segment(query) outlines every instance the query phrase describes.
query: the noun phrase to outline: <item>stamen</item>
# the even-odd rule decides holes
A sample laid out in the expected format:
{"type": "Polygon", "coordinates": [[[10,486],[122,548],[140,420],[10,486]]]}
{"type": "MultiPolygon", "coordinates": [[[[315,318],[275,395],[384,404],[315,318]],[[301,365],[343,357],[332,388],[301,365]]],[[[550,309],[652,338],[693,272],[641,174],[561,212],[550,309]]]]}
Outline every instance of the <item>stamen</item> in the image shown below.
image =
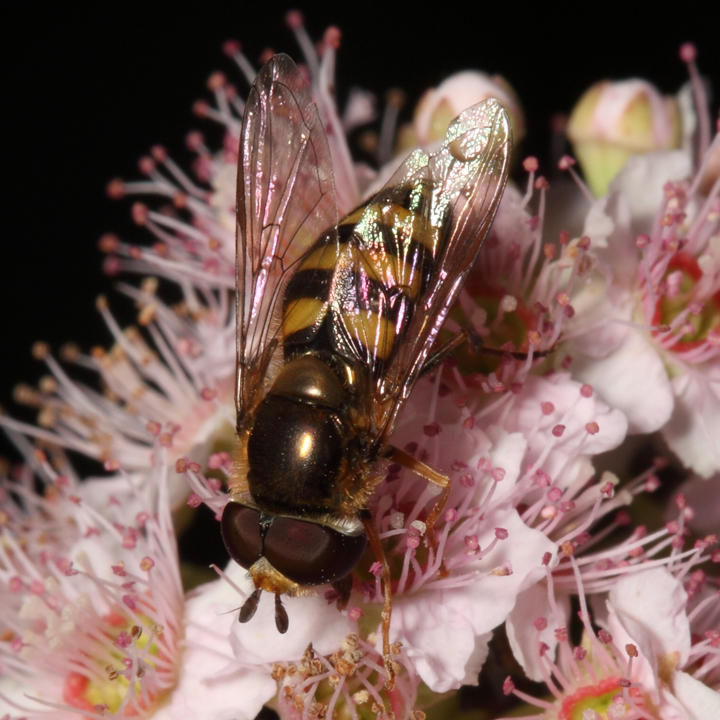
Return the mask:
{"type": "Polygon", "coordinates": [[[590,189],[573,167],[577,163],[574,158],[568,155],[563,155],[558,162],[558,168],[569,173],[575,183],[585,197],[589,204],[594,203],[595,199],[590,189]]]}

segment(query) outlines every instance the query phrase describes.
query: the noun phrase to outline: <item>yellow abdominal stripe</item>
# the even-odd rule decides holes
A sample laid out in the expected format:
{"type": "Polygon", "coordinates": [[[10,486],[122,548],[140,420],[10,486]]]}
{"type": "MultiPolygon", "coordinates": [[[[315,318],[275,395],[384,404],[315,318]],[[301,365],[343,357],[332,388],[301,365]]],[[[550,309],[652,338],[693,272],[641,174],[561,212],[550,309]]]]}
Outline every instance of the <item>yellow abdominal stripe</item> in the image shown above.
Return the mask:
{"type": "Polygon", "coordinates": [[[373,356],[382,359],[387,359],[392,351],[395,337],[395,329],[393,324],[386,318],[369,311],[358,311],[349,313],[344,311],[341,315],[342,323],[352,337],[357,339],[367,348],[373,350],[373,356]]]}
{"type": "MultiPolygon", "coordinates": [[[[340,314],[341,323],[351,338],[358,341],[367,348],[373,350],[372,355],[385,360],[393,350],[395,331],[393,323],[387,319],[371,311],[358,310],[353,312],[344,312],[340,314]]],[[[310,298],[301,298],[292,302],[286,311],[283,321],[283,333],[286,337],[312,326],[325,315],[327,308],[327,301],[310,298]]]]}
{"type": "Polygon", "coordinates": [[[384,224],[398,229],[400,237],[411,237],[417,242],[423,245],[434,254],[437,243],[437,229],[430,225],[425,217],[401,206],[393,204],[385,208],[378,208],[381,213],[379,218],[384,224]]]}
{"type": "Polygon", "coordinates": [[[292,301],[284,314],[283,321],[283,335],[287,337],[297,332],[312,326],[325,315],[328,300],[312,298],[301,298],[292,301]]]}
{"type": "MultiPolygon", "coordinates": [[[[360,271],[381,288],[387,290],[400,290],[412,302],[421,293],[425,261],[418,262],[418,254],[413,254],[413,246],[423,245],[434,258],[437,252],[441,228],[433,226],[425,216],[392,202],[377,202],[358,209],[342,220],[341,226],[352,229],[362,240],[362,249],[352,240],[338,244],[327,239],[307,255],[298,270],[336,272],[342,277],[347,272],[360,271]],[[386,245],[388,231],[393,235],[386,245]]],[[[380,308],[376,311],[359,308],[349,308],[344,303],[337,319],[352,341],[366,348],[371,356],[381,360],[387,360],[392,353],[398,329],[385,315],[386,309],[380,308]]],[[[283,333],[286,338],[296,333],[318,325],[328,313],[332,298],[311,297],[298,297],[289,302],[283,316],[283,333]]]]}
{"type": "Polygon", "coordinates": [[[415,267],[392,255],[383,254],[377,257],[363,257],[358,260],[357,265],[361,264],[368,277],[386,287],[400,287],[410,299],[415,299],[419,293],[422,281],[422,277],[415,267]]]}
{"type": "MultiPolygon", "coordinates": [[[[439,238],[438,229],[431,226],[426,218],[397,204],[381,205],[375,204],[351,215],[342,223],[356,225],[358,234],[364,238],[365,250],[352,258],[355,267],[362,267],[370,278],[386,287],[401,287],[411,299],[415,299],[420,291],[422,280],[420,269],[405,259],[410,251],[410,241],[418,243],[435,255],[439,238]],[[386,251],[381,227],[391,228],[395,238],[397,254],[386,251]]],[[[353,246],[352,251],[357,253],[357,248],[353,246]]]]}
{"type": "Polygon", "coordinates": [[[331,270],[335,268],[337,264],[338,253],[335,245],[330,244],[326,245],[321,245],[307,256],[298,270],[314,269],[323,270],[331,270]]]}

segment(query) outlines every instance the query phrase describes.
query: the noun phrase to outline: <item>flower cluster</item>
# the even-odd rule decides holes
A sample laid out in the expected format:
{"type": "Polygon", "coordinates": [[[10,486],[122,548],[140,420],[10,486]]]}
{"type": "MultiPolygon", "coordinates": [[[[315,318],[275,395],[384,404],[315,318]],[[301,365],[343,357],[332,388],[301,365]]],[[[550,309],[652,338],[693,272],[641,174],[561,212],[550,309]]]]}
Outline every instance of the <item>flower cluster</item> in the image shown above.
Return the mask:
{"type": "MultiPolygon", "coordinates": [[[[38,409],[37,425],[0,414],[0,424],[19,450],[22,463],[0,467],[0,718],[192,718],[251,720],[267,705],[282,719],[454,717],[461,686],[483,686],[485,717],[700,720],[720,716],[720,605],[718,598],[720,488],[720,135],[713,136],[692,46],[680,49],[692,80],[679,98],[664,98],[645,80],[595,84],[579,102],[567,127],[585,181],[568,154],[559,162],[560,179],[549,183],[532,156],[517,162],[488,238],[442,330],[447,338],[463,334],[467,342],[418,381],[391,434],[396,454],[377,462],[378,481],[367,506],[377,538],[345,582],[274,604],[262,595],[251,622],[236,622],[256,586],[246,569],[218,554],[210,577],[177,550],[195,542],[199,517],[216,537],[237,469],[233,447],[236,357],[235,282],[235,180],[244,102],[226,75],[214,73],[208,83],[213,99],[195,104],[198,116],[220,124],[226,141],[214,150],[197,131],[186,138],[196,161],[188,174],[158,145],[139,164],[143,180],[110,182],[110,196],[133,199],[132,217],[153,239],[136,245],[112,234],[100,239],[108,274],[148,276],[118,286],[138,307],[137,326],[122,328],[105,297],[97,305],[115,341],[110,349],[34,348],[51,373],[36,388],[18,387],[17,401],[38,409]],[[440,504],[440,488],[410,471],[412,466],[435,468],[451,481],[440,504]],[[75,469],[78,454],[101,464],[92,478],[75,469]],[[87,385],[66,368],[95,372],[98,383],[87,385]],[[287,632],[279,634],[278,608],[289,617],[287,632]],[[383,642],[390,596],[389,655],[383,642]],[[164,284],[175,288],[173,305],[165,299],[164,284]]],[[[339,109],[333,91],[339,31],[330,27],[316,47],[297,12],[288,14],[329,144],[339,209],[349,213],[391,174],[402,148],[436,144],[459,111],[491,95],[506,107],[517,138],[526,126],[519,100],[504,79],[465,71],[424,95],[410,124],[398,128],[394,98],[378,119],[372,95],[356,89],[339,109]],[[348,136],[379,119],[380,129],[366,145],[376,151],[377,168],[353,159],[348,136]]],[[[256,73],[237,42],[223,48],[250,86],[256,73]]]]}

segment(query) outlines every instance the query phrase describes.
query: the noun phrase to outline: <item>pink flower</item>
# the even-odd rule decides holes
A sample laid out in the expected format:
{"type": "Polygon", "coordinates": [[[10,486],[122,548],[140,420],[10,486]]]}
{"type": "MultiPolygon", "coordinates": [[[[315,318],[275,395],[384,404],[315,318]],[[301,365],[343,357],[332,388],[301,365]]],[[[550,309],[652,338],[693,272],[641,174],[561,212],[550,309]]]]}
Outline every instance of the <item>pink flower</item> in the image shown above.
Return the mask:
{"type": "Polygon", "coordinates": [[[609,403],[627,414],[632,432],[648,433],[659,429],[684,464],[707,478],[720,468],[720,446],[713,438],[720,419],[720,348],[718,291],[720,287],[720,253],[716,245],[720,220],[720,187],[716,181],[708,187],[706,171],[720,150],[720,138],[716,135],[710,146],[700,148],[700,165],[691,170],[689,156],[681,151],[633,157],[611,185],[608,196],[597,201],[589,211],[583,233],[591,238],[595,270],[593,279],[572,298],[577,314],[568,328],[568,353],[573,357],[572,368],[574,375],[592,384],[609,403]]]}
{"type": "Polygon", "coordinates": [[[712,666],[716,664],[717,651],[702,640],[694,640],[691,628],[696,613],[689,611],[688,596],[677,578],[665,568],[658,568],[625,575],[614,584],[604,605],[598,600],[593,618],[588,608],[579,574],[574,570],[580,596],[580,616],[583,632],[581,645],[573,647],[569,641],[566,610],[557,605],[549,604],[538,594],[539,605],[525,607],[525,611],[537,613],[535,622],[526,628],[527,635],[534,637],[534,649],[528,644],[528,654],[520,659],[534,668],[530,676],[546,683],[551,694],[549,699],[534,698],[518,689],[509,677],[504,690],[541,709],[540,715],[528,717],[565,718],[583,711],[583,716],[634,719],[654,717],[670,720],[711,718],[720,713],[720,695],[716,684],[703,682],[697,674],[686,672],[692,654],[695,664],[701,656],[712,666]],[[593,628],[593,621],[602,627],[598,632],[593,628]],[[548,615],[542,616],[543,609],[548,609],[548,615]]]}
{"type": "Polygon", "coordinates": [[[176,661],[183,638],[182,616],[183,602],[173,528],[168,514],[166,491],[161,486],[154,506],[143,501],[143,491],[137,489],[138,477],[129,476],[104,486],[104,501],[97,503],[87,500],[104,480],[79,482],[70,475],[59,475],[52,467],[43,453],[37,453],[33,463],[47,484],[44,496],[34,493],[34,476],[25,470],[16,482],[2,482],[2,513],[5,518],[0,546],[0,572],[3,639],[0,645],[1,674],[18,685],[9,698],[4,684],[0,686],[1,705],[23,711],[33,717],[75,717],[78,710],[94,713],[146,713],[163,701],[176,682],[176,661]]]}
{"type": "MultiPolygon", "coordinates": [[[[526,190],[508,186],[492,232],[445,331],[466,333],[467,349],[419,381],[390,438],[393,445],[450,477],[449,497],[433,527],[428,528],[440,489],[397,464],[377,462],[381,480],[368,506],[390,568],[393,609],[389,635],[396,683],[390,688],[382,649],[383,569],[369,550],[354,569],[349,603],[339,611],[337,590],[320,587],[315,595],[286,598],[289,631],[278,635],[271,594],[263,594],[252,622],[238,623],[238,610],[255,588],[246,570],[232,562],[216,579],[188,590],[181,585],[175,532],[183,523],[182,500],[195,509],[204,502],[218,518],[229,499],[235,360],[235,175],[243,99],[226,77],[215,73],[208,83],[214,101],[196,104],[198,114],[223,126],[225,146],[215,153],[198,132],[187,137],[196,162],[189,176],[160,145],[139,162],[143,180],[109,184],[113,197],[153,197],[133,205],[132,217],[154,237],[152,245],[138,246],[111,235],[102,239],[108,273],[148,272],[176,285],[182,301],[173,307],[157,295],[155,281],[120,287],[138,305],[138,328],[121,329],[104,299],[98,305],[113,338],[113,348],[86,353],[67,347],[62,360],[96,372],[106,394],[73,379],[43,344],[35,349],[53,375],[36,389],[21,389],[20,400],[39,409],[38,427],[0,416],[30,470],[0,487],[0,708],[34,717],[253,718],[267,701],[285,718],[421,718],[420,706],[497,668],[496,646],[504,634],[528,677],[546,682],[551,698],[535,700],[506,681],[505,690],[540,707],[545,716],[644,717],[655,711],[670,719],[712,704],[718,677],[716,593],[700,567],[718,559],[717,538],[710,534],[688,549],[683,542],[694,512],[683,495],[676,501],[680,512],[660,528],[637,526],[618,539],[635,496],[657,487],[660,462],[632,480],[595,467],[609,465],[607,451],[625,447],[627,431],[646,432],[662,427],[677,453],[701,472],[714,468],[711,449],[696,447],[712,423],[715,406],[718,184],[707,183],[717,139],[691,181],[664,182],[687,164],[686,154],[667,155],[654,196],[628,188],[657,158],[629,164],[607,197],[590,207],[584,233],[574,240],[566,229],[549,238],[548,227],[563,227],[569,208],[548,208],[548,187],[533,158],[525,158],[526,190]],[[64,454],[78,452],[103,462],[109,477],[79,479],[64,454]],[[584,640],[574,648],[570,607],[577,594],[584,640]],[[28,443],[30,438],[51,447],[52,463],[28,443]]],[[[333,96],[338,31],[330,27],[316,51],[297,13],[289,13],[331,149],[341,212],[352,209],[383,175],[352,160],[346,133],[375,116],[371,96],[354,92],[341,113],[333,96]]],[[[417,116],[423,141],[432,142],[431,126],[478,89],[477,77],[464,75],[443,83],[417,116]]],[[[395,133],[395,104],[390,102],[377,140],[379,161],[389,157],[395,133]]],[[[224,49],[250,83],[255,71],[233,41],[224,49]]]]}
{"type": "Polygon", "coordinates": [[[490,76],[480,71],[468,70],[455,73],[444,80],[437,87],[426,90],[416,106],[411,126],[400,129],[400,137],[402,148],[407,151],[419,145],[426,146],[442,140],[451,121],[465,109],[489,97],[493,97],[499,100],[510,116],[515,143],[523,138],[525,121],[520,103],[513,90],[503,77],[490,76]]]}
{"type": "Polygon", "coordinates": [[[680,147],[681,131],[680,112],[677,99],[663,97],[651,83],[637,78],[623,81],[600,81],[589,88],[578,101],[569,118],[567,132],[591,188],[596,196],[606,195],[608,185],[630,156],[635,154],[680,147]]]}
{"type": "MultiPolygon", "coordinates": [[[[97,348],[87,355],[74,347],[64,348],[62,355],[65,361],[96,373],[108,391],[104,394],[69,375],[44,344],[35,344],[35,355],[46,363],[53,379],[45,379],[38,390],[22,386],[15,395],[22,402],[39,408],[39,426],[34,426],[0,414],[0,426],[51,445],[83,454],[106,464],[109,469],[120,465],[129,472],[145,470],[150,466],[158,447],[193,457],[204,458],[217,438],[233,436],[229,403],[234,372],[233,356],[235,325],[228,296],[207,288],[203,302],[196,295],[197,285],[188,299],[194,310],[171,308],[146,287],[122,286],[126,293],[140,304],[143,332],[136,328],[120,329],[105,300],[98,305],[116,341],[109,351],[97,348]]],[[[187,487],[172,478],[170,492],[173,506],[181,505],[187,494],[187,487]]]]}
{"type": "Polygon", "coordinates": [[[34,464],[47,485],[44,495],[35,494],[33,475],[25,469],[17,480],[3,480],[0,486],[0,515],[3,519],[0,537],[0,675],[0,711],[19,712],[27,718],[128,717],[174,718],[185,713],[195,718],[241,717],[251,720],[275,691],[275,683],[262,668],[235,660],[230,642],[234,616],[226,612],[235,595],[220,581],[200,587],[186,597],[181,582],[175,535],[169,513],[167,468],[159,461],[146,478],[134,475],[80,482],[70,474],[58,475],[42,453],[36,453],[34,464]],[[241,709],[237,704],[237,692],[244,696],[241,709]]]}
{"type": "MultiPolygon", "coordinates": [[[[566,377],[529,378],[523,388],[483,407],[478,402],[482,395],[462,393],[443,382],[444,372],[420,382],[399,422],[391,441],[433,466],[450,470],[452,489],[443,518],[436,525],[437,546],[428,541],[424,522],[437,491],[424,481],[391,465],[386,479],[376,494],[372,510],[391,567],[395,568],[391,641],[401,643],[403,664],[410,680],[417,676],[434,692],[444,692],[474,681],[484,662],[492,631],[506,620],[520,593],[545,577],[544,555],[556,553],[556,536],[564,542],[575,536],[562,531],[573,526],[579,534],[598,514],[594,506],[603,498],[598,488],[592,500],[575,502],[588,481],[589,456],[617,445],[624,438],[625,420],[621,413],[608,410],[589,392],[566,377]],[[558,418],[564,421],[564,432],[557,434],[558,418]],[[586,429],[592,418],[599,429],[586,429]]],[[[266,601],[257,612],[265,615],[236,628],[236,657],[273,661],[279,641],[269,642],[275,633],[271,602],[266,601]]],[[[298,621],[301,640],[288,645],[288,656],[297,658],[319,624],[328,630],[340,621],[337,610],[312,598],[289,599],[290,635],[298,621]]],[[[347,615],[360,612],[362,617],[375,618],[384,598],[378,576],[361,565],[347,615]]],[[[218,514],[228,499],[219,485],[201,475],[198,465],[182,462],[179,469],[187,472],[195,493],[218,514]]],[[[380,633],[378,625],[362,620],[351,630],[367,641],[380,633]]],[[[254,588],[247,577],[238,586],[238,606],[254,588]]],[[[228,463],[218,465],[229,473],[228,463]]]]}

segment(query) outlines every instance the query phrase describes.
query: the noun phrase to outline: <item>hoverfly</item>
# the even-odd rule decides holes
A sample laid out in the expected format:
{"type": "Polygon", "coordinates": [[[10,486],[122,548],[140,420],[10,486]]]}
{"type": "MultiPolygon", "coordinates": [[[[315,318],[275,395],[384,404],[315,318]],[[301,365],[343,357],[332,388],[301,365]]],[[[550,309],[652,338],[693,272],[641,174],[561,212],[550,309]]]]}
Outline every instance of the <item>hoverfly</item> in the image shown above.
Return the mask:
{"type": "Polygon", "coordinates": [[[352,571],[369,543],[384,568],[383,652],[390,683],[393,679],[389,640],[391,602],[389,569],[367,505],[382,476],[375,461],[385,456],[444,488],[426,523],[432,527],[449,492],[449,479],[388,443],[397,415],[422,372],[439,356],[433,344],[492,223],[508,176],[511,131],[506,113],[493,98],[469,108],[451,124],[440,147],[430,155],[419,148],[409,155],[382,190],[341,220],[338,216],[328,140],[305,78],[287,55],[276,55],[261,69],[247,100],[241,131],[237,187],[237,361],[236,384],[237,440],[229,499],[221,519],[222,537],[232,558],[248,570],[256,588],[240,609],[240,622],[251,619],[263,590],[274,594],[277,630],[285,633],[289,623],[280,595],[304,595],[320,584],[333,584],[348,601],[352,571]]]}

